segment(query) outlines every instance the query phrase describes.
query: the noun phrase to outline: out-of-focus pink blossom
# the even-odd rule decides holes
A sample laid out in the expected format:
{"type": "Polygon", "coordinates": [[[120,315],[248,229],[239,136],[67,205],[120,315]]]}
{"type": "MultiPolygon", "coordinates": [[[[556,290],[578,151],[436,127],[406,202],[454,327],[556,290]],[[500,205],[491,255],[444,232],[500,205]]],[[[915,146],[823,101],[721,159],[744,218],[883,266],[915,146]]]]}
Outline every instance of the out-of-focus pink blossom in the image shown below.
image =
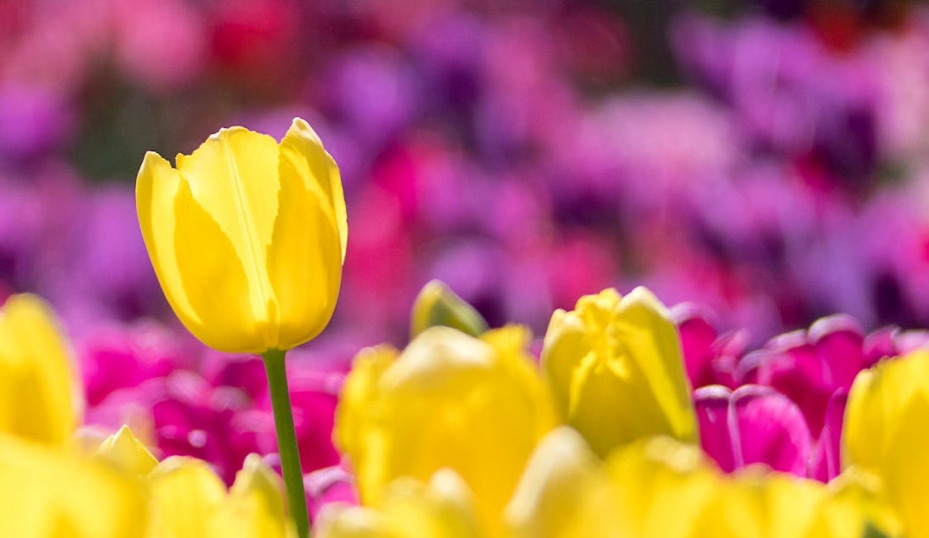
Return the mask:
{"type": "Polygon", "coordinates": [[[812,443],[809,429],[803,416],[795,403],[772,388],[756,385],[745,385],[733,391],[718,385],[711,385],[695,390],[694,403],[698,419],[702,447],[707,454],[717,462],[723,471],[730,472],[755,463],[762,463],[777,471],[786,472],[799,476],[806,476],[812,443]]]}

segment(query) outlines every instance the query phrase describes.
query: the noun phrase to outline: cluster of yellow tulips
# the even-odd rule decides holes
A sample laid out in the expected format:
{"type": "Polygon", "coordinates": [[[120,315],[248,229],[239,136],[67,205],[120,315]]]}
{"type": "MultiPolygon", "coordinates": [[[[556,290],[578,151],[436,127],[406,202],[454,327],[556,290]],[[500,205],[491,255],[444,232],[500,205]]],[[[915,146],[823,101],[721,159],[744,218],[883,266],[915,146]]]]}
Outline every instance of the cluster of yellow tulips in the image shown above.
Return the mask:
{"type": "MultiPolygon", "coordinates": [[[[476,313],[446,288],[428,285],[414,306],[413,338],[403,351],[385,345],[360,352],[344,385],[333,435],[355,478],[360,506],[328,505],[311,533],[320,537],[661,537],[929,536],[929,520],[923,514],[929,488],[929,352],[888,360],[859,376],[850,394],[844,429],[843,474],[827,485],[754,466],[727,476],[700,451],[697,422],[676,329],[666,308],[644,287],[622,296],[612,289],[579,299],[575,310],[554,312],[538,360],[528,351],[532,335],[519,325],[489,331],[476,313]]],[[[284,481],[258,455],[248,457],[231,490],[200,460],[173,457],[159,462],[126,427],[104,440],[81,430],[81,395],[67,345],[49,308],[32,296],[13,296],[0,315],[0,537],[252,537],[305,536],[310,532],[284,372],[284,352],[315,337],[327,324],[336,304],[347,237],[347,216],[337,167],[310,126],[298,118],[280,144],[269,137],[238,128],[221,130],[175,168],[153,152],[146,156],[137,183],[138,212],[145,242],[165,294],[181,321],[198,339],[220,351],[262,353],[271,386],[284,481]]]]}

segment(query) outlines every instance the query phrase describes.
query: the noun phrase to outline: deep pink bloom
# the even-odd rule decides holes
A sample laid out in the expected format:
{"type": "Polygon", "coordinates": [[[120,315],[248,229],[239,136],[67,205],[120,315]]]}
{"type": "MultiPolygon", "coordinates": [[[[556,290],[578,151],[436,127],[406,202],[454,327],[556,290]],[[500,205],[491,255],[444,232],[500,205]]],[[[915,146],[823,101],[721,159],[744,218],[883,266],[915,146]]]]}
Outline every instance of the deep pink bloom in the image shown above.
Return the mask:
{"type": "Polygon", "coordinates": [[[754,463],[762,463],[777,471],[786,472],[799,476],[806,476],[812,443],[809,429],[798,407],[788,398],[771,388],[757,385],[745,385],[733,391],[716,384],[695,390],[694,398],[703,450],[727,473],[754,463]]]}

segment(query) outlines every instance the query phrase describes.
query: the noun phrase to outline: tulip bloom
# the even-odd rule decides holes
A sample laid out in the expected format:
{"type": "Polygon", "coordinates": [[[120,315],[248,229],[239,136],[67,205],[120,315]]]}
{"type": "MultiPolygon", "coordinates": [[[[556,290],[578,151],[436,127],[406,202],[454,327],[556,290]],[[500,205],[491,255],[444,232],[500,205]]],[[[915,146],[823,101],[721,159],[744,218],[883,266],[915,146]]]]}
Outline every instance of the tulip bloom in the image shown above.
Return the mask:
{"type": "Polygon", "coordinates": [[[479,340],[448,327],[431,327],[419,335],[402,353],[386,347],[370,349],[359,354],[345,384],[337,412],[334,437],[354,468],[362,504],[377,507],[384,501],[384,487],[403,476],[426,483],[443,467],[455,471],[474,493],[477,512],[485,530],[492,533],[499,524],[500,515],[512,493],[522,469],[538,441],[558,423],[553,400],[524,347],[529,335],[520,328],[511,327],[487,332],[479,340]]]}
{"type": "Polygon", "coordinates": [[[189,156],[177,155],[176,169],[156,153],[148,152],[139,172],[136,189],[137,209],[143,237],[157,277],[173,310],[188,330],[208,346],[224,352],[259,353],[273,349],[288,350],[316,337],[330,321],[339,291],[347,237],[346,210],[338,168],[309,124],[296,118],[280,144],[270,137],[238,127],[219,130],[189,156]]]}
{"type": "Polygon", "coordinates": [[[553,315],[544,340],[542,365],[566,422],[578,430],[599,456],[604,457],[614,448],[644,437],[663,434],[688,442],[697,442],[697,424],[688,381],[685,374],[678,334],[666,308],[646,288],[637,288],[623,298],[613,289],[579,299],[574,311],[557,310],[553,315]]]}
{"type": "Polygon", "coordinates": [[[9,299],[0,311],[0,431],[33,441],[51,445],[63,445],[69,441],[81,419],[81,407],[75,404],[80,399],[74,368],[66,340],[61,336],[55,316],[42,300],[30,295],[16,295],[9,299]]]}

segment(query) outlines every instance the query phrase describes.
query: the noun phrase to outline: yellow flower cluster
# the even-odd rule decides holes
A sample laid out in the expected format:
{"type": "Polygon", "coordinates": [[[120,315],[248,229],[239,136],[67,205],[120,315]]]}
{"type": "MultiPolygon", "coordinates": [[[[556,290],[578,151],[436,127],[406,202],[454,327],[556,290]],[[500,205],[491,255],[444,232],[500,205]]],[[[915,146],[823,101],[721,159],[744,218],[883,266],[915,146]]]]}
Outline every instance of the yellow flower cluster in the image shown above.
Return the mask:
{"type": "Polygon", "coordinates": [[[11,297],[0,312],[0,482],[0,536],[23,538],[150,538],[291,537],[295,533],[285,514],[280,479],[256,454],[249,457],[230,491],[206,463],[192,458],[171,457],[159,463],[126,427],[96,446],[86,436],[81,443],[79,432],[81,391],[76,383],[75,370],[68,347],[49,308],[35,296],[24,295],[11,297]]]}
{"type": "MultiPolygon", "coordinates": [[[[362,506],[330,506],[321,513],[316,535],[322,538],[504,537],[525,538],[651,537],[660,538],[929,536],[929,525],[921,512],[929,479],[929,434],[929,352],[884,363],[859,378],[851,394],[846,429],[846,471],[828,485],[754,466],[726,476],[699,450],[696,421],[676,330],[665,307],[648,291],[640,287],[624,297],[612,290],[581,298],[572,312],[555,311],[544,339],[540,365],[525,351],[530,336],[519,326],[493,330],[475,337],[448,327],[422,328],[404,351],[379,346],[360,353],[345,386],[337,417],[335,439],[354,468],[362,506]]],[[[443,301],[434,289],[416,308],[428,308],[443,301]]],[[[414,312],[414,319],[429,319],[429,312],[414,312]]],[[[447,295],[444,300],[452,305],[460,299],[447,295]]]]}

